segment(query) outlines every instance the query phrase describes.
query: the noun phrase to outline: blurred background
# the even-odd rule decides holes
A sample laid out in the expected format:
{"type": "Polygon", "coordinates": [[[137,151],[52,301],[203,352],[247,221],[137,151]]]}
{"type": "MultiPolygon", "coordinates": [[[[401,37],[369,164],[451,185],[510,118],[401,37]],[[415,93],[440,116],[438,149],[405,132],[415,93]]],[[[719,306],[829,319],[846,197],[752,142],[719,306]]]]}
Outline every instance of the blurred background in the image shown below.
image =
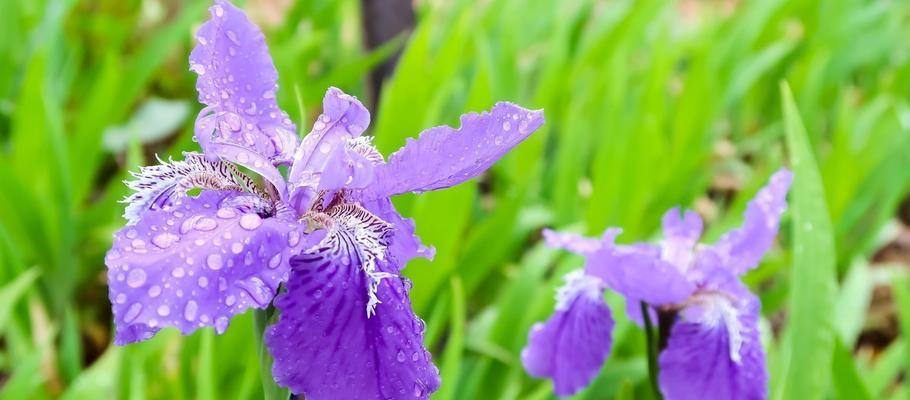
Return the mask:
{"type": "MultiPolygon", "coordinates": [[[[460,113],[487,109],[498,99],[546,109],[546,125],[481,178],[446,191],[396,199],[400,212],[417,220],[418,233],[438,250],[435,261],[413,261],[405,272],[414,280],[413,303],[428,325],[426,339],[445,382],[433,399],[553,399],[551,383],[526,376],[518,359],[530,325],[549,316],[562,273],[582,266],[580,258],[542,247],[539,230],[546,226],[598,235],[608,225],[626,229],[620,241],[655,239],[663,210],[678,204],[697,210],[707,222],[707,241],[739,223],[745,204],[776,168],[787,164],[799,177],[775,248],[744,280],[763,300],[762,334],[767,347],[773,398],[898,399],[910,396],[910,85],[910,3],[900,1],[572,0],[305,0],[248,0],[242,5],[264,31],[280,75],[280,103],[305,133],[321,108],[320,98],[330,84],[363,98],[374,112],[371,133],[385,155],[428,126],[457,123],[460,113]]],[[[151,340],[124,348],[111,345],[111,318],[102,257],[122,219],[126,172],[196,147],[191,141],[193,119],[200,108],[187,62],[194,30],[207,18],[208,1],[142,0],[0,0],[0,399],[254,399],[262,396],[251,312],[237,318],[223,337],[206,328],[187,338],[167,329],[151,340]]],[[[617,322],[613,354],[594,383],[578,399],[649,398],[643,331],[626,319],[621,298],[608,294],[617,322]]]]}

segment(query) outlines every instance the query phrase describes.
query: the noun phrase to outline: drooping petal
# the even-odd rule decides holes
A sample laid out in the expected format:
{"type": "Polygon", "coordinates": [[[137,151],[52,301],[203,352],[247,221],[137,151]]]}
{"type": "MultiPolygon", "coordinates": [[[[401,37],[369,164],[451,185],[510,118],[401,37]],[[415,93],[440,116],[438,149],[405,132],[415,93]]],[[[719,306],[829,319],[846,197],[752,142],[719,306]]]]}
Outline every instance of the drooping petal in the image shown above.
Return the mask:
{"type": "Polygon", "coordinates": [[[165,209],[145,211],[136,225],[126,227],[115,233],[113,246],[105,258],[116,330],[115,343],[122,344],[148,339],[163,327],[176,327],[186,334],[205,326],[214,326],[217,332],[223,332],[232,316],[253,307],[262,308],[268,306],[280,282],[286,279],[289,269],[288,259],[295,250],[305,245],[293,219],[264,218],[259,214],[275,213],[274,207],[257,196],[229,191],[204,191],[197,197],[183,197],[165,209]]]}
{"type": "Polygon", "coordinates": [[[425,399],[440,386],[438,371],[432,363],[430,353],[422,347],[424,324],[413,312],[408,298],[409,282],[395,274],[400,267],[390,265],[382,252],[388,238],[390,226],[358,206],[345,205],[348,209],[343,212],[334,212],[331,220],[326,221],[326,237],[321,243],[292,260],[292,273],[287,285],[287,292],[277,298],[275,303],[281,314],[278,322],[267,330],[266,342],[274,357],[273,374],[278,383],[309,399],[425,399]]]}
{"type": "MultiPolygon", "coordinates": [[[[359,162],[365,167],[369,167],[373,163],[364,163],[361,158],[367,158],[354,149],[361,143],[353,140],[359,137],[370,123],[370,115],[364,106],[354,97],[346,94],[337,88],[330,87],[323,98],[323,113],[316,119],[313,128],[296,151],[288,179],[291,187],[292,199],[303,196],[310,201],[319,187],[324,174],[330,174],[326,179],[331,180],[330,184],[336,184],[339,178],[342,184],[355,176],[355,171],[337,171],[338,163],[352,165],[359,162]]],[[[301,200],[292,200],[292,203],[297,203],[301,200]]],[[[364,179],[362,175],[358,175],[358,179],[364,179]]],[[[368,179],[372,179],[371,173],[368,179]]]]}
{"type": "Polygon", "coordinates": [[[529,334],[528,345],[521,351],[522,363],[529,374],[536,377],[553,379],[556,395],[565,396],[573,394],[591,382],[600,370],[610,351],[612,340],[612,330],[614,323],[610,311],[603,299],[604,285],[599,279],[586,275],[580,270],[566,275],[566,284],[558,292],[556,310],[547,322],[534,324],[529,334]]]}
{"type": "Polygon", "coordinates": [[[661,390],[667,400],[685,400],[732,399],[761,400],[767,397],[767,375],[764,351],[761,344],[758,326],[760,305],[757,298],[737,283],[733,291],[698,293],[682,312],[672,329],[667,346],[659,357],[660,373],[659,381],[661,390]]]}
{"type": "Polygon", "coordinates": [[[662,256],[664,260],[678,266],[680,270],[684,271],[688,270],[693,260],[694,253],[693,250],[701,235],[703,226],[701,218],[695,211],[687,210],[681,214],[679,208],[673,208],[666,212],[662,220],[663,229],[665,238],[661,244],[662,252],[662,256]]]}
{"type": "Polygon", "coordinates": [[[793,173],[786,169],[781,169],[771,176],[769,183],[757,193],[756,197],[750,201],[745,212],[743,225],[739,228],[728,233],[707,250],[715,253],[721,260],[720,262],[737,275],[744,273],[757,266],[763,256],[771,246],[778,231],[781,216],[787,207],[786,197],[793,179],[793,173]]]}
{"type": "Polygon", "coordinates": [[[298,143],[295,127],[285,112],[278,107],[276,100],[277,72],[272,62],[263,34],[246,16],[241,10],[224,0],[216,0],[210,9],[211,19],[201,26],[196,36],[197,44],[190,55],[190,69],[198,75],[197,86],[200,101],[208,106],[197,118],[196,138],[207,154],[212,155],[212,146],[218,143],[230,143],[239,145],[275,164],[288,164],[298,143]]]}
{"type": "Polygon", "coordinates": [[[605,244],[610,245],[613,241],[622,231],[616,228],[611,228],[606,230],[601,239],[591,238],[572,233],[559,232],[548,229],[544,229],[542,233],[546,243],[550,247],[564,249],[580,255],[587,256],[595,253],[601,249],[605,244]]]}
{"type": "Polygon", "coordinates": [[[695,291],[695,286],[677,266],[664,260],[659,247],[646,244],[639,244],[627,246],[608,243],[601,249],[587,258],[585,272],[603,280],[607,286],[625,296],[627,300],[643,301],[652,305],[676,304],[684,300],[695,291]]]}
{"type": "Polygon", "coordinates": [[[208,161],[202,154],[186,152],[183,160],[166,162],[159,159],[160,165],[142,167],[138,173],[131,173],[135,179],[124,183],[135,192],[122,201],[128,205],[123,213],[129,224],[136,224],[144,211],[151,209],[161,209],[184,197],[189,189],[195,188],[215,190],[225,190],[244,191],[250,193],[259,193],[258,189],[254,182],[231,164],[218,161],[208,161]]]}
{"type": "Polygon", "coordinates": [[[405,146],[390,156],[388,162],[377,166],[375,184],[370,190],[371,196],[384,197],[409,192],[423,192],[453,186],[481,174],[513,147],[525,139],[543,123],[543,112],[527,110],[511,103],[502,102],[496,104],[492,111],[478,114],[474,113],[462,115],[460,129],[443,126],[431,128],[421,133],[418,139],[409,139],[405,146]]]}

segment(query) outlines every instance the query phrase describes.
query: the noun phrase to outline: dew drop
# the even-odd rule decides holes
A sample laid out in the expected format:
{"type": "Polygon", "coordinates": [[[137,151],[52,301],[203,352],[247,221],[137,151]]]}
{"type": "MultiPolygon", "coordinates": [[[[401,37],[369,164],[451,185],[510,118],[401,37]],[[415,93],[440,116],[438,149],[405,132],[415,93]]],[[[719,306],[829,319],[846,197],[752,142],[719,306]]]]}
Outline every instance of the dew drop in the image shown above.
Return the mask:
{"type": "Polygon", "coordinates": [[[142,309],[142,305],[138,303],[133,303],[127,311],[124,317],[124,322],[129,323],[135,320],[138,316],[142,309]]]}
{"type": "Polygon", "coordinates": [[[145,283],[147,276],[143,270],[137,268],[131,270],[128,274],[126,279],[127,285],[133,288],[137,288],[141,286],[145,283]]]}
{"type": "Polygon", "coordinates": [[[185,276],[185,270],[181,267],[177,267],[172,271],[171,275],[176,278],[181,278],[185,276]]]}
{"type": "Polygon", "coordinates": [[[278,267],[281,261],[281,257],[282,257],[281,253],[278,253],[270,259],[268,264],[269,268],[273,269],[278,267]]]}
{"type": "Polygon", "coordinates": [[[328,154],[330,152],[331,148],[331,146],[327,143],[322,143],[319,147],[319,151],[324,154],[328,154]]]}
{"type": "Polygon", "coordinates": [[[207,218],[202,218],[197,221],[194,226],[196,230],[203,231],[211,231],[217,227],[217,222],[213,219],[205,217],[207,218]]]}
{"type": "Polygon", "coordinates": [[[505,121],[502,125],[502,129],[505,131],[510,131],[512,126],[511,127],[511,123],[509,121],[505,121]]]}
{"type": "Polygon", "coordinates": [[[161,293],[161,287],[157,285],[154,285],[150,287],[148,291],[148,295],[153,298],[158,297],[161,293]]]}
{"type": "Polygon", "coordinates": [[[253,230],[257,228],[261,225],[261,219],[258,214],[253,213],[249,213],[243,215],[240,219],[239,223],[241,227],[247,230],[253,230]]]}
{"type": "Polygon", "coordinates": [[[198,309],[198,305],[195,301],[191,300],[187,302],[187,303],[184,309],[184,317],[187,321],[191,321],[195,320],[197,313],[198,309]]]}
{"type": "Polygon", "coordinates": [[[126,233],[126,237],[130,239],[134,239],[136,238],[138,234],[136,230],[135,229],[131,229],[126,233]]]}
{"type": "Polygon", "coordinates": [[[404,362],[406,357],[403,351],[399,350],[397,354],[397,361],[402,362],[404,362]]]}
{"type": "Polygon", "coordinates": [[[237,154],[237,161],[240,163],[245,163],[249,161],[249,155],[245,152],[241,152],[237,154]]]}
{"type": "Polygon", "coordinates": [[[127,296],[123,293],[119,293],[115,298],[115,302],[118,304],[123,304],[126,302],[127,298],[127,296]]]}
{"type": "Polygon", "coordinates": [[[266,90],[262,95],[263,98],[266,99],[273,99],[275,98],[275,94],[274,90],[273,90],[269,89],[271,90],[266,90]]]}
{"type": "Polygon", "coordinates": [[[288,233],[288,244],[291,248],[292,247],[296,246],[299,242],[300,237],[300,233],[295,230],[288,233]]]}
{"type": "Polygon", "coordinates": [[[157,308],[157,311],[158,315],[163,316],[168,316],[170,313],[170,307],[167,305],[162,305],[157,308]]]}
{"type": "Polygon", "coordinates": [[[216,254],[211,254],[206,258],[206,263],[209,268],[213,270],[220,270],[223,265],[223,259],[220,254],[214,253],[216,254]]]}
{"type": "Polygon", "coordinates": [[[230,30],[226,31],[226,36],[233,42],[237,45],[240,45],[240,43],[235,32],[234,32],[230,30]]]}
{"type": "Polygon", "coordinates": [[[240,254],[243,250],[243,244],[239,242],[234,242],[231,246],[231,251],[235,254],[240,254]]]}
{"type": "Polygon", "coordinates": [[[199,277],[197,281],[198,286],[202,288],[206,288],[208,285],[208,278],[207,278],[204,276],[200,277],[199,277]]]}
{"type": "Polygon", "coordinates": [[[235,217],[236,215],[236,211],[232,208],[226,207],[218,210],[216,214],[219,218],[226,219],[230,219],[235,217]]]}
{"type": "Polygon", "coordinates": [[[319,131],[323,130],[326,126],[322,121],[318,120],[314,123],[313,129],[314,128],[315,131],[319,131]]]}
{"type": "Polygon", "coordinates": [[[216,5],[215,7],[214,5],[214,12],[217,17],[221,17],[224,15],[224,11],[222,7],[220,5],[216,5]]]}
{"type": "Polygon", "coordinates": [[[216,333],[221,334],[225,332],[227,328],[229,323],[229,319],[226,317],[222,316],[215,319],[215,329],[216,333]]]}
{"type": "Polygon", "coordinates": [[[179,237],[174,234],[165,232],[159,234],[152,238],[152,243],[156,246],[163,249],[169,248],[171,246],[179,240],[179,237]]]}
{"type": "Polygon", "coordinates": [[[236,301],[236,297],[232,295],[228,295],[225,300],[225,304],[228,306],[232,306],[236,301]]]}

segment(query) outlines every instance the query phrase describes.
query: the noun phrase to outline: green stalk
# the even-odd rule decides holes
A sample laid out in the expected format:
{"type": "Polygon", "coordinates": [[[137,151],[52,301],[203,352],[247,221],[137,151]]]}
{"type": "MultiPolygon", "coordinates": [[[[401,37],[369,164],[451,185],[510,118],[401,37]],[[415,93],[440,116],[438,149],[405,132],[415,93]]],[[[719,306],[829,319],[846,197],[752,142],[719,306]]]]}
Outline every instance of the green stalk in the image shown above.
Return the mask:
{"type": "Polygon", "coordinates": [[[263,391],[265,400],[286,400],[290,397],[287,389],[279,387],[275,382],[271,374],[272,364],[273,360],[264,342],[264,333],[266,328],[269,324],[270,317],[275,310],[270,307],[264,310],[258,309],[254,309],[254,334],[257,347],[263,391]]]}
{"type": "Polygon", "coordinates": [[[657,399],[663,399],[658,385],[658,368],[657,364],[658,344],[654,332],[654,328],[647,305],[643,300],[640,303],[641,312],[643,317],[647,346],[648,366],[649,378],[652,389],[657,399]]]}

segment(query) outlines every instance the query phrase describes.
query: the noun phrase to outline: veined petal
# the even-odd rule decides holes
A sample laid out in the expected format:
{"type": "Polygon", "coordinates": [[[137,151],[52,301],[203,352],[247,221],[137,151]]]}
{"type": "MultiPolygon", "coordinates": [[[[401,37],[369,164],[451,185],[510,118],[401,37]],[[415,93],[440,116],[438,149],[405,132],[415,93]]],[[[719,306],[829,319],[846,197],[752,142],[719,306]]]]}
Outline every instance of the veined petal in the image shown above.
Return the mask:
{"type": "Polygon", "coordinates": [[[709,292],[696,294],[682,311],[671,331],[667,346],[659,357],[660,371],[659,384],[664,395],[668,400],[691,399],[697,400],[716,399],[750,399],[759,400],[767,398],[767,373],[765,363],[765,354],[761,344],[758,326],[760,305],[757,298],[739,283],[730,292],[709,292]]]}
{"type": "Polygon", "coordinates": [[[176,327],[186,335],[201,327],[213,325],[218,333],[223,332],[232,316],[253,307],[262,308],[268,306],[278,286],[288,276],[290,255],[305,244],[294,220],[264,217],[260,214],[277,214],[272,205],[257,196],[229,191],[205,191],[196,197],[183,197],[167,208],[145,211],[136,225],[126,227],[115,233],[113,246],[105,258],[116,330],[115,343],[122,344],[148,339],[163,327],[176,327]]]}
{"type": "Polygon", "coordinates": [[[702,233],[703,225],[701,218],[695,211],[687,210],[681,214],[679,208],[673,208],[666,212],[662,220],[663,229],[665,238],[661,244],[662,254],[662,258],[666,261],[675,265],[682,271],[687,271],[693,262],[694,248],[702,233]]]}
{"type": "Polygon", "coordinates": [[[275,164],[288,164],[298,143],[295,127],[285,112],[278,107],[276,100],[277,72],[272,62],[263,34],[240,10],[226,0],[216,0],[210,9],[211,19],[201,26],[196,36],[197,44],[190,55],[190,69],[198,75],[197,86],[200,101],[208,106],[197,118],[196,138],[207,154],[211,154],[211,145],[218,143],[231,143],[242,146],[275,164]]]}
{"type": "Polygon", "coordinates": [[[408,298],[410,283],[396,274],[399,268],[390,264],[380,251],[387,239],[390,227],[359,207],[346,205],[349,209],[334,213],[331,221],[326,221],[326,236],[322,242],[292,260],[292,273],[287,285],[287,292],[279,296],[275,303],[281,314],[278,322],[267,330],[266,342],[274,358],[273,375],[278,383],[309,399],[425,399],[440,386],[438,371],[432,363],[430,353],[422,347],[424,324],[413,312],[408,298]]]}
{"type": "MultiPolygon", "coordinates": [[[[355,164],[354,158],[362,163],[361,157],[355,157],[359,153],[352,148],[359,143],[352,140],[361,135],[370,122],[370,115],[364,106],[354,97],[346,94],[337,88],[330,87],[323,98],[323,112],[315,121],[311,132],[306,136],[294,155],[294,160],[288,178],[292,192],[303,191],[316,191],[324,174],[332,174],[325,179],[335,180],[342,175],[342,183],[355,176],[354,171],[334,171],[338,163],[347,164],[355,164]]],[[[373,164],[363,163],[365,168],[373,164]]],[[[301,194],[291,193],[293,197],[301,194]]]]}
{"type": "Polygon", "coordinates": [[[184,160],[166,162],[159,159],[160,165],[142,167],[138,173],[132,173],[133,179],[124,183],[135,192],[122,201],[128,204],[123,213],[129,224],[136,224],[144,211],[151,209],[161,209],[184,197],[189,189],[197,188],[215,190],[227,190],[242,191],[261,194],[253,181],[231,164],[218,161],[208,161],[201,153],[184,153],[184,160]]]}
{"type": "Polygon", "coordinates": [[[763,256],[771,246],[779,228],[780,219],[787,206],[786,197],[793,179],[793,173],[786,169],[781,169],[771,176],[769,183],[759,191],[755,198],[750,201],[745,212],[743,226],[726,234],[715,244],[704,250],[716,253],[722,264],[738,275],[744,273],[757,266],[763,256]]]}
{"type": "Polygon", "coordinates": [[[643,301],[654,306],[679,303],[689,297],[695,290],[695,286],[677,266],[666,261],[661,256],[661,249],[656,246],[645,244],[625,246],[608,243],[600,250],[588,257],[585,269],[587,274],[599,277],[610,288],[625,296],[627,300],[643,301]]]}
{"type": "Polygon", "coordinates": [[[409,192],[421,192],[453,186],[479,175],[512,148],[522,141],[543,124],[543,112],[527,110],[511,103],[502,102],[496,104],[490,112],[465,114],[461,118],[461,127],[457,129],[445,126],[431,128],[421,133],[418,139],[409,139],[406,145],[390,156],[388,162],[377,166],[375,183],[369,191],[373,197],[384,197],[409,192]]]}
{"type": "Polygon", "coordinates": [[[530,331],[528,344],[523,350],[521,355],[523,365],[531,376],[553,379],[555,394],[562,396],[570,396],[591,382],[600,370],[610,351],[612,340],[612,330],[614,323],[609,310],[603,299],[604,285],[598,278],[584,275],[583,271],[578,270],[566,275],[566,284],[558,291],[556,310],[547,322],[535,324],[530,331]]]}

